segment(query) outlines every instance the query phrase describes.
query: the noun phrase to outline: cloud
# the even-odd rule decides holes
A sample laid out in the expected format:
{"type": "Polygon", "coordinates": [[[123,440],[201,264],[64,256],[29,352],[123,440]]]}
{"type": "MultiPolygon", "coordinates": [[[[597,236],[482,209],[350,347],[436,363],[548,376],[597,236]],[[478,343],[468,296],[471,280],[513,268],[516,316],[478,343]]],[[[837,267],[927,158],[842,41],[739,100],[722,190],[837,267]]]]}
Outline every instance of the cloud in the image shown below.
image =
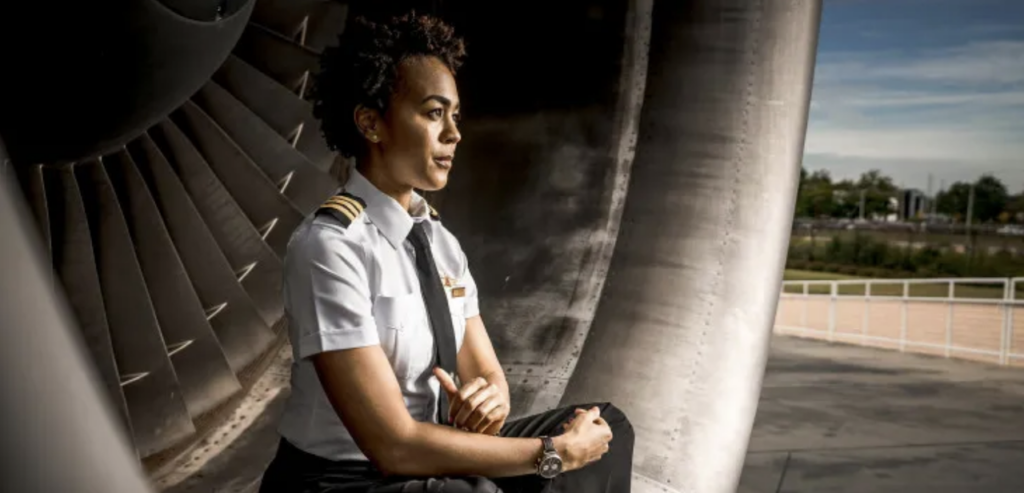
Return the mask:
{"type": "Polygon", "coordinates": [[[983,172],[993,172],[1002,178],[1016,182],[1007,184],[1014,190],[1024,181],[1024,78],[1024,40],[983,40],[930,49],[884,49],[819,52],[805,153],[805,163],[812,167],[817,163],[833,171],[879,169],[894,176],[903,176],[908,185],[922,188],[926,185],[928,173],[959,179],[973,179],[983,172]]]}
{"type": "Polygon", "coordinates": [[[843,104],[867,108],[889,108],[898,107],[911,108],[916,107],[966,105],[998,107],[1008,105],[1024,105],[1024,91],[1015,90],[988,92],[967,92],[940,94],[924,91],[876,91],[864,90],[850,94],[843,104]]]}
{"type": "Polygon", "coordinates": [[[910,82],[920,84],[936,83],[973,86],[982,85],[1010,84],[1024,82],[1024,41],[1012,40],[978,42],[936,50],[923,50],[834,53],[830,55],[831,61],[821,64],[816,71],[816,79],[826,82],[910,82]]]}
{"type": "Polygon", "coordinates": [[[967,131],[924,128],[906,128],[896,132],[884,129],[852,129],[840,128],[819,128],[809,133],[805,152],[883,159],[955,159],[969,162],[974,160],[983,161],[1011,160],[1017,157],[1024,157],[1024,142],[1008,141],[1000,135],[981,131],[967,131]]]}

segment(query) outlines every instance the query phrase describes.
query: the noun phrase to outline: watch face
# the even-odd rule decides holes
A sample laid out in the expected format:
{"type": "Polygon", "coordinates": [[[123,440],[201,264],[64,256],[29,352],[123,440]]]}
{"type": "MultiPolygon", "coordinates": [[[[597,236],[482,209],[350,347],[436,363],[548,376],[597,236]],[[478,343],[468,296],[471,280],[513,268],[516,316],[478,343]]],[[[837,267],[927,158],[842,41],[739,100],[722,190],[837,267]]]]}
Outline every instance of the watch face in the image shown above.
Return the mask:
{"type": "Polygon", "coordinates": [[[562,461],[557,455],[549,455],[542,460],[539,467],[539,474],[545,478],[552,478],[559,474],[562,470],[562,461]]]}

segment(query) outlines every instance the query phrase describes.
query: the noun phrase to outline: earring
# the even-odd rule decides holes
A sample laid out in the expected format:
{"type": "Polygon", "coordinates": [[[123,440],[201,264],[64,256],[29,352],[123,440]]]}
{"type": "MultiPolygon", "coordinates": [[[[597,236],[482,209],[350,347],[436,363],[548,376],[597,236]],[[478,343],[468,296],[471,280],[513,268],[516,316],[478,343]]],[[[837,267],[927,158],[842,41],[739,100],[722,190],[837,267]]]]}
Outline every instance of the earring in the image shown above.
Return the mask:
{"type": "Polygon", "coordinates": [[[373,142],[377,142],[378,141],[378,137],[377,134],[371,134],[370,136],[370,140],[373,142]]]}

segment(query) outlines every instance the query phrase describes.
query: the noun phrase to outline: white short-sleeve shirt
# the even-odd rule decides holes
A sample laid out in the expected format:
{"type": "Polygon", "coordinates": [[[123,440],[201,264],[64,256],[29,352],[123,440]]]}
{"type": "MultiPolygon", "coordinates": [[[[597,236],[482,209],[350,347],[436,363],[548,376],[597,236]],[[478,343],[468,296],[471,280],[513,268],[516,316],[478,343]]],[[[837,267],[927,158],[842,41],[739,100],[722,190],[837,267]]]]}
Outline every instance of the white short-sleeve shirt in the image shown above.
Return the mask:
{"type": "Polygon", "coordinates": [[[440,385],[431,371],[436,362],[433,336],[415,268],[415,251],[406,239],[415,222],[424,221],[433,256],[446,291],[454,327],[457,352],[463,342],[466,319],[479,314],[477,290],[465,256],[456,238],[443,226],[422,197],[414,193],[409,213],[353,168],[342,190],[366,202],[365,210],[348,225],[327,214],[313,214],[306,218],[291,236],[284,261],[283,295],[294,359],[291,370],[291,390],[279,428],[281,435],[295,446],[310,453],[332,460],[366,460],[326,397],[310,357],[316,353],[380,345],[389,360],[412,418],[425,422],[434,422],[440,385]]]}

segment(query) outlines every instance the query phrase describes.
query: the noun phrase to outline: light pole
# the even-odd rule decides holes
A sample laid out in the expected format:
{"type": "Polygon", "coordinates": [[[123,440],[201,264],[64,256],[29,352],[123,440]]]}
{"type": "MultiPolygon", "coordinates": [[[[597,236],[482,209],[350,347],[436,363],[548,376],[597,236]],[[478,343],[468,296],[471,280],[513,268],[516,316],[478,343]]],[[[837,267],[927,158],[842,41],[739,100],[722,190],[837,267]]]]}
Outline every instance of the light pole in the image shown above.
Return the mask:
{"type": "Polygon", "coordinates": [[[965,233],[965,249],[967,257],[967,269],[969,275],[973,254],[973,243],[971,233],[975,195],[975,184],[971,183],[968,200],[965,233]]]}
{"type": "Polygon", "coordinates": [[[866,190],[862,188],[860,191],[859,210],[859,219],[864,222],[865,216],[865,198],[866,190]]]}

